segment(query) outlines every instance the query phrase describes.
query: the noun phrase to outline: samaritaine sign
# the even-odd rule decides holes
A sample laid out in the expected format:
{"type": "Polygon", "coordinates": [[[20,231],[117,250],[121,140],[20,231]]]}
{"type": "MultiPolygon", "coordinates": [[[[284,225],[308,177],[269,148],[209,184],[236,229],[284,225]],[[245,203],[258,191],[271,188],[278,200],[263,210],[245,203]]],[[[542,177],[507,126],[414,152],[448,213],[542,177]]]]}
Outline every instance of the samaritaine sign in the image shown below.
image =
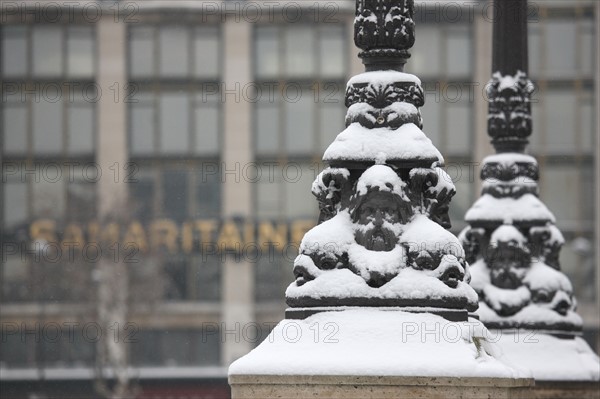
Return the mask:
{"type": "Polygon", "coordinates": [[[253,254],[270,249],[274,249],[284,254],[289,253],[290,259],[294,259],[297,253],[299,244],[303,236],[316,223],[311,220],[296,220],[281,222],[244,220],[245,219],[199,219],[178,223],[171,219],[157,219],[145,224],[137,220],[122,224],[114,222],[102,225],[96,221],[85,223],[70,223],[63,225],[53,219],[37,219],[28,226],[26,234],[15,234],[15,238],[5,237],[2,244],[3,252],[7,255],[25,251],[30,252],[54,248],[55,249],[92,253],[100,247],[118,249],[130,254],[160,252],[192,254],[197,253],[214,254],[230,252],[238,254],[253,254]]]}

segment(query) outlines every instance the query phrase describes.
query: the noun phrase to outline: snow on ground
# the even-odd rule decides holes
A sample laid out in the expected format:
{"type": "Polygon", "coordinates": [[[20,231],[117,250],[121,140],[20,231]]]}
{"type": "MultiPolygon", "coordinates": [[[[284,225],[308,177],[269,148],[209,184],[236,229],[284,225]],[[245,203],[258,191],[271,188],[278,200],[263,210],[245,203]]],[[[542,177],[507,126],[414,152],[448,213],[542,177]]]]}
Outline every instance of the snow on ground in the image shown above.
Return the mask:
{"type": "Polygon", "coordinates": [[[524,378],[531,376],[527,371],[507,366],[498,356],[500,352],[486,337],[491,335],[479,321],[471,319],[467,322],[450,322],[439,316],[425,313],[412,313],[375,309],[350,309],[345,311],[319,313],[302,320],[283,320],[273,330],[267,339],[247,355],[233,363],[229,369],[229,375],[360,375],[389,376],[393,375],[410,376],[483,377],[524,378]]]}

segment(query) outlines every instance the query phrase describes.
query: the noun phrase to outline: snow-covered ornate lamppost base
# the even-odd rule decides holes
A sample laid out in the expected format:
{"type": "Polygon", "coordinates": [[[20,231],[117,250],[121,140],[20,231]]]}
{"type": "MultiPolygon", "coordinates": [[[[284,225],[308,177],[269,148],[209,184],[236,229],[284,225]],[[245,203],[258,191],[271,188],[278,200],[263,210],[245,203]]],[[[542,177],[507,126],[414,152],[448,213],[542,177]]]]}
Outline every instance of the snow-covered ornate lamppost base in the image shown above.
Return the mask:
{"type": "Polygon", "coordinates": [[[565,240],[556,223],[556,219],[540,198],[538,184],[540,168],[536,159],[525,153],[533,127],[531,109],[532,98],[535,88],[528,75],[528,24],[526,0],[494,0],[492,80],[486,85],[489,108],[488,133],[496,153],[485,158],[481,167],[482,188],[480,197],[464,215],[468,225],[460,235],[472,276],[470,284],[478,293],[480,302],[477,314],[482,322],[493,332],[501,333],[496,341],[508,361],[530,370],[536,381],[535,398],[600,398],[600,361],[581,337],[584,322],[577,312],[577,303],[570,279],[561,271],[560,252],[565,240]]]}
{"type": "Polygon", "coordinates": [[[506,364],[489,339],[490,334],[478,320],[470,319],[465,322],[451,322],[438,315],[363,308],[331,312],[321,312],[301,320],[283,320],[257,348],[231,365],[229,371],[229,380],[234,398],[261,398],[272,397],[303,398],[307,397],[352,398],[442,397],[473,398],[489,397],[500,398],[526,397],[533,383],[527,371],[518,370],[506,364]]]}

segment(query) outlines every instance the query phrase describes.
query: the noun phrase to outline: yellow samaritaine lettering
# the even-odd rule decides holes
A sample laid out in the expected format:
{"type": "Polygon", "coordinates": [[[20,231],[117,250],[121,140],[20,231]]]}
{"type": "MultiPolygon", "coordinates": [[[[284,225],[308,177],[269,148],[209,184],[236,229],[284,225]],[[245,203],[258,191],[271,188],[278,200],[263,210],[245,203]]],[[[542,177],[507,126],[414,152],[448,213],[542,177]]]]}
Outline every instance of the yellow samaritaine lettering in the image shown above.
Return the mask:
{"type": "Polygon", "coordinates": [[[244,226],[244,238],[246,245],[250,243],[253,243],[254,241],[255,224],[254,224],[250,222],[246,222],[244,226]]]}
{"type": "Polygon", "coordinates": [[[259,227],[258,237],[260,245],[264,248],[268,248],[270,244],[274,246],[284,247],[287,243],[287,224],[278,224],[276,230],[271,222],[261,222],[259,227]]]}
{"type": "Polygon", "coordinates": [[[133,221],[128,227],[123,240],[123,244],[124,248],[130,248],[127,246],[135,245],[135,248],[141,252],[145,252],[148,251],[148,243],[146,233],[143,227],[139,221],[133,221]]]}
{"type": "Polygon", "coordinates": [[[161,220],[154,221],[151,226],[151,244],[153,250],[157,250],[160,246],[165,246],[170,253],[177,253],[177,244],[178,230],[176,225],[171,219],[159,219],[161,220]]]}
{"type": "Polygon", "coordinates": [[[223,223],[217,242],[220,250],[226,250],[228,249],[237,250],[241,249],[242,244],[241,240],[241,236],[237,227],[235,223],[231,221],[227,221],[223,223]]]}
{"type": "Polygon", "coordinates": [[[292,223],[291,228],[291,242],[296,245],[299,246],[304,236],[311,228],[315,226],[314,221],[308,220],[297,220],[292,223]]]}
{"type": "Polygon", "coordinates": [[[215,220],[198,220],[194,223],[196,228],[200,233],[200,242],[203,243],[213,242],[213,234],[216,229],[217,224],[215,220]]]}
{"type": "Polygon", "coordinates": [[[99,231],[100,229],[99,224],[97,221],[93,221],[88,223],[88,242],[91,243],[97,244],[98,242],[98,237],[99,231]]]}
{"type": "Polygon", "coordinates": [[[66,248],[72,246],[77,250],[82,250],[85,245],[84,235],[82,229],[78,224],[70,223],[65,229],[65,231],[62,242],[62,246],[66,248]]]}
{"type": "Polygon", "coordinates": [[[33,222],[30,227],[30,237],[32,241],[43,240],[47,242],[58,242],[55,232],[56,225],[55,221],[47,219],[42,219],[33,222]]]}
{"type": "Polygon", "coordinates": [[[118,245],[120,238],[120,226],[115,222],[111,222],[102,228],[100,234],[100,240],[102,244],[108,247],[112,247],[114,244],[118,245]]]}
{"type": "Polygon", "coordinates": [[[99,245],[104,244],[110,247],[112,245],[119,242],[120,228],[118,224],[114,223],[110,223],[103,228],[105,229],[100,229],[100,224],[97,222],[90,222],[88,225],[88,242],[95,245],[99,245]]]}
{"type": "Polygon", "coordinates": [[[186,222],[182,225],[181,236],[181,241],[182,249],[185,253],[189,254],[192,251],[193,247],[193,235],[192,224],[188,222],[186,222]]]}

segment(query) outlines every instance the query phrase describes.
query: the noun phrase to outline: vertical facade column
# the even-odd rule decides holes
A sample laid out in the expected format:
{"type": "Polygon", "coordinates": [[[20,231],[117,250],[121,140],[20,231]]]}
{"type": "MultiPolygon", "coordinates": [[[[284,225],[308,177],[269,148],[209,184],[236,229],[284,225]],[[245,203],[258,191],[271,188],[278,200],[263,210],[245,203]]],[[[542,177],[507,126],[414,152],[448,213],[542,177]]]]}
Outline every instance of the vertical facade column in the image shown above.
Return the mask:
{"type": "MultiPolygon", "coordinates": [[[[244,86],[251,82],[251,65],[252,25],[244,21],[237,21],[231,16],[223,26],[223,35],[224,83],[222,95],[225,101],[223,105],[223,114],[227,116],[224,121],[222,148],[222,175],[223,205],[222,214],[224,218],[239,217],[250,217],[252,212],[252,185],[243,177],[244,166],[253,161],[251,133],[252,121],[251,115],[252,104],[244,99],[242,94],[244,86]]],[[[242,257],[238,259],[229,255],[223,265],[222,284],[222,328],[228,330],[220,332],[224,340],[222,344],[221,360],[225,366],[253,349],[251,343],[244,340],[240,333],[246,323],[254,322],[254,266],[242,257]]]]}
{"type": "Polygon", "coordinates": [[[127,195],[127,187],[123,180],[118,178],[122,173],[128,158],[127,149],[126,105],[124,101],[124,88],[127,83],[126,58],[126,25],[121,22],[116,22],[110,14],[97,23],[97,83],[102,91],[97,107],[97,136],[96,159],[103,174],[97,184],[98,215],[101,220],[116,210],[122,209],[125,204],[127,195]],[[116,167],[120,170],[119,176],[113,173],[116,167]]]}
{"type": "Polygon", "coordinates": [[[364,66],[361,61],[358,55],[360,51],[354,44],[354,19],[355,17],[353,13],[347,13],[349,14],[345,17],[348,28],[347,29],[347,34],[348,58],[349,66],[348,71],[349,75],[347,78],[360,74],[364,71],[364,66]]]}
{"type": "MultiPolygon", "coordinates": [[[[600,152],[600,119],[597,115],[596,120],[596,131],[595,166],[595,239],[597,243],[600,238],[600,152]]],[[[596,110],[600,103],[600,17],[600,2],[597,2],[595,8],[596,56],[595,83],[595,98],[596,110]]],[[[596,257],[596,293],[597,309],[600,309],[600,248],[596,247],[595,253],[596,257]]],[[[600,334],[597,334],[598,340],[597,347],[600,347],[600,334]]]]}
{"type": "MultiPolygon", "coordinates": [[[[474,72],[475,83],[477,83],[474,108],[475,114],[475,143],[474,160],[481,160],[493,153],[493,149],[489,142],[488,136],[483,133],[487,131],[488,115],[488,101],[484,94],[486,85],[489,80],[489,72],[492,68],[491,59],[491,49],[490,44],[492,40],[493,25],[490,19],[491,15],[484,16],[482,11],[487,2],[484,2],[480,8],[473,14],[475,19],[474,24],[475,55],[474,60],[475,61],[474,72]]],[[[482,181],[475,176],[476,192],[480,192],[482,181]]],[[[487,10],[492,13],[493,7],[488,7],[487,10]]],[[[475,168],[477,175],[481,168],[475,168]]]]}
{"type": "MultiPolygon", "coordinates": [[[[97,107],[97,134],[96,161],[103,174],[97,183],[97,218],[101,225],[112,222],[123,222],[128,215],[127,186],[123,178],[128,155],[127,142],[126,106],[124,99],[127,80],[126,61],[126,25],[108,13],[97,24],[97,83],[102,91],[97,107]]],[[[100,258],[95,270],[97,277],[97,296],[96,301],[97,321],[106,332],[112,325],[123,326],[128,322],[128,269],[123,259],[116,259],[112,256],[105,255],[100,258]]],[[[98,364],[102,367],[109,367],[114,370],[116,382],[111,388],[105,384],[98,388],[115,397],[125,397],[130,395],[127,349],[124,342],[106,336],[97,342],[98,364]]],[[[103,243],[103,246],[110,248],[121,243],[103,243]]]]}

